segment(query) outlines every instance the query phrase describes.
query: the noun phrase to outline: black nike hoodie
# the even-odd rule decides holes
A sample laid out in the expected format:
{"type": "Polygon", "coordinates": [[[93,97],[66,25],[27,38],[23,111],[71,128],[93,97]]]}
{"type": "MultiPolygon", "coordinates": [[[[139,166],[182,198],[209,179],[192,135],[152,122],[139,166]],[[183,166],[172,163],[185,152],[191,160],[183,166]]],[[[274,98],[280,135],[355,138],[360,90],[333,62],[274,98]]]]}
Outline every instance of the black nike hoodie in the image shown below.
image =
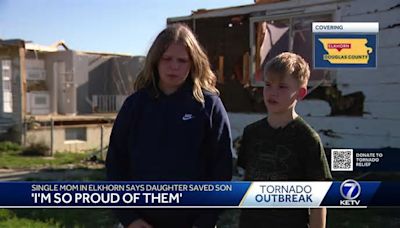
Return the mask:
{"type": "MultiPolygon", "coordinates": [[[[198,181],[231,180],[232,174],[232,142],[229,121],[224,107],[219,97],[209,92],[203,91],[205,103],[203,104],[194,99],[192,92],[192,83],[187,82],[173,94],[166,95],[159,91],[155,92],[152,88],[141,89],[127,98],[118,114],[113,127],[106,161],[107,175],[108,180],[117,181],[198,181]]],[[[117,216],[125,227],[138,218],[143,219],[154,227],[190,227],[194,225],[200,228],[207,227],[214,227],[218,216],[218,211],[209,209],[205,210],[195,209],[164,210],[157,209],[135,210],[121,209],[116,211],[117,216]]]]}

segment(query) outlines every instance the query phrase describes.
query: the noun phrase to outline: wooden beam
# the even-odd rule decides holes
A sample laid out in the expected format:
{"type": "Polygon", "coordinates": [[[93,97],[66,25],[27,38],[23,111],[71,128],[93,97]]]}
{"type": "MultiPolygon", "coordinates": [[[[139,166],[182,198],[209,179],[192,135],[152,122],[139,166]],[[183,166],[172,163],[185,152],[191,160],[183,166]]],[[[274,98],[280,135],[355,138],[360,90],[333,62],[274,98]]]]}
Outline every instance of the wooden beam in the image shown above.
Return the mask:
{"type": "Polygon", "coordinates": [[[250,75],[249,71],[250,73],[249,67],[249,63],[250,59],[249,52],[245,52],[243,56],[243,73],[242,84],[246,85],[247,83],[249,86],[250,82],[250,80],[249,73],[250,75]]]}
{"type": "Polygon", "coordinates": [[[224,83],[224,56],[219,56],[218,61],[219,59],[218,64],[218,82],[220,83],[224,83]]]}
{"type": "Polygon", "coordinates": [[[26,96],[27,87],[26,74],[26,66],[25,53],[25,49],[22,45],[22,47],[19,47],[19,51],[20,71],[20,76],[21,102],[21,120],[23,120],[25,116],[26,112],[26,103],[27,105],[26,96]]]}

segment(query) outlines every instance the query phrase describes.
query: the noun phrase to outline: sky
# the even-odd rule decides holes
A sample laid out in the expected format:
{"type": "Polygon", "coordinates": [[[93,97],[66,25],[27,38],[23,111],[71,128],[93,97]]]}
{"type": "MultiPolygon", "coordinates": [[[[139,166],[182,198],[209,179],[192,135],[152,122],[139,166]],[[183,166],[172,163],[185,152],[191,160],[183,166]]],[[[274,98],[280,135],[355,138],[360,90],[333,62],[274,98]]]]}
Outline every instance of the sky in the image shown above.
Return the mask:
{"type": "Polygon", "coordinates": [[[134,55],[146,55],[151,44],[159,32],[165,27],[167,18],[172,17],[188,16],[193,11],[201,8],[210,9],[242,5],[253,4],[255,0],[127,0],[0,0],[0,39],[12,39],[16,38],[44,45],[50,45],[60,40],[64,40],[70,49],[84,51],[93,51],[119,53],[124,53],[134,55]]]}

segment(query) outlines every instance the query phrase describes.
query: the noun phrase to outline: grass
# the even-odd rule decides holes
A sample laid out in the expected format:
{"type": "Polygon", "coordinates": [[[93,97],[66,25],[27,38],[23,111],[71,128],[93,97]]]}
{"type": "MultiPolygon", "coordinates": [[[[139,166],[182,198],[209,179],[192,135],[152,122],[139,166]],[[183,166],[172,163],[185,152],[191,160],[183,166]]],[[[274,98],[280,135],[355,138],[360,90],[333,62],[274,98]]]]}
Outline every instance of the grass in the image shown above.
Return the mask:
{"type": "Polygon", "coordinates": [[[21,146],[18,144],[12,142],[6,141],[2,141],[4,142],[0,142],[0,153],[4,152],[13,151],[19,151],[21,150],[21,146]]]}
{"type": "Polygon", "coordinates": [[[42,221],[39,220],[34,218],[18,218],[15,212],[11,210],[4,209],[0,209],[0,227],[10,228],[17,227],[28,227],[32,228],[51,227],[62,227],[57,223],[52,220],[42,221]]]}
{"type": "Polygon", "coordinates": [[[54,168],[61,167],[67,165],[73,164],[77,167],[86,167],[83,161],[93,154],[93,150],[80,153],[76,153],[64,152],[55,153],[54,156],[44,156],[40,155],[41,151],[44,147],[41,143],[33,144],[30,146],[24,148],[17,144],[10,142],[6,141],[4,142],[0,142],[0,168],[9,169],[26,169],[49,168],[54,168]]]}
{"type": "Polygon", "coordinates": [[[22,156],[19,152],[11,151],[7,152],[0,153],[0,168],[15,169],[27,169],[48,167],[50,168],[70,164],[78,164],[85,159],[88,155],[87,153],[56,153],[53,157],[35,156],[22,156]]]}
{"type": "Polygon", "coordinates": [[[106,173],[105,168],[98,168],[94,169],[90,168],[76,168],[72,169],[62,169],[46,170],[42,171],[45,173],[40,173],[34,177],[25,178],[24,180],[27,181],[83,181],[104,181],[106,178],[106,173]]]}
{"type": "Polygon", "coordinates": [[[58,224],[62,227],[74,227],[78,228],[89,227],[111,227],[117,222],[114,216],[110,210],[104,209],[17,209],[12,211],[14,212],[18,218],[23,218],[31,220],[36,220],[43,221],[50,224],[58,224]],[[48,219],[51,218],[51,220],[48,219]]]}
{"type": "Polygon", "coordinates": [[[14,209],[12,210],[0,209],[0,227],[28,227],[32,228],[53,227],[72,227],[76,228],[93,227],[111,227],[118,222],[115,220],[111,211],[104,209],[70,209],[14,209]]]}
{"type": "Polygon", "coordinates": [[[370,228],[381,227],[383,228],[400,227],[400,208],[379,208],[357,209],[347,209],[328,209],[327,224],[327,228],[370,228]]]}
{"type": "MultiPolygon", "coordinates": [[[[385,228],[400,227],[400,208],[379,208],[357,209],[348,209],[345,208],[341,209],[328,209],[327,220],[327,228],[373,228],[380,227],[385,228]]],[[[230,209],[223,212],[218,223],[218,228],[238,228],[238,221],[240,213],[240,210],[236,209],[230,209]]],[[[269,222],[265,220],[266,224],[269,222]]]]}
{"type": "MultiPolygon", "coordinates": [[[[105,170],[101,165],[97,165],[95,169],[88,168],[88,163],[84,162],[92,152],[78,153],[56,153],[53,157],[35,156],[27,156],[21,154],[22,148],[15,144],[7,142],[0,142],[0,168],[15,169],[26,169],[49,168],[39,172],[38,176],[34,178],[26,178],[27,181],[50,181],[54,180],[61,181],[98,181],[105,180],[105,170]],[[73,165],[73,168],[65,167],[69,165],[73,165]]],[[[72,227],[76,228],[91,227],[113,227],[117,222],[112,212],[106,209],[0,209],[0,227],[24,227],[35,228],[72,227]]]]}
{"type": "MultiPolygon", "coordinates": [[[[12,210],[0,209],[0,227],[75,227],[79,228],[88,227],[111,227],[117,223],[117,221],[110,210],[104,209],[14,209],[12,210]]],[[[400,223],[400,209],[381,209],[372,208],[368,209],[328,209],[327,228],[352,228],[399,227],[400,223]]],[[[237,220],[239,215],[239,209],[225,210],[219,222],[218,228],[237,228],[238,224],[237,220]]]]}
{"type": "MultiPolygon", "coordinates": [[[[9,209],[0,209],[0,227],[27,227],[31,228],[64,227],[85,228],[88,227],[112,227],[118,223],[111,210],[103,209],[9,209]]],[[[105,180],[105,169],[95,169],[79,168],[70,170],[60,169],[54,170],[47,173],[44,178],[34,178],[25,179],[28,181],[51,181],[56,179],[58,181],[98,181],[105,180]],[[56,175],[51,175],[51,173],[60,172],[66,171],[70,174],[61,178],[56,175]],[[71,175],[70,173],[76,173],[71,175]]]]}
{"type": "MultiPolygon", "coordinates": [[[[53,157],[33,156],[22,156],[20,152],[21,148],[15,144],[3,141],[0,145],[0,168],[19,169],[46,168],[52,168],[51,170],[47,170],[37,177],[25,179],[29,181],[49,181],[53,180],[62,181],[100,181],[105,179],[105,169],[87,169],[87,163],[82,163],[89,155],[89,153],[56,153],[53,157]],[[73,169],[65,169],[65,166],[73,164],[73,169]]],[[[117,222],[111,211],[106,209],[14,209],[10,210],[6,209],[0,209],[0,227],[28,227],[32,228],[63,227],[113,227],[117,222]]],[[[400,227],[400,208],[369,208],[367,209],[328,209],[327,224],[327,228],[345,228],[400,227]]],[[[238,227],[239,209],[233,209],[231,210],[225,210],[218,223],[220,228],[233,228],[238,227]]],[[[374,180],[379,179],[385,179],[383,175],[375,176],[371,174],[368,177],[374,180]]],[[[395,180],[398,180],[398,176],[396,176],[395,180]]]]}
{"type": "Polygon", "coordinates": [[[21,227],[38,228],[55,228],[62,227],[60,225],[50,221],[45,222],[39,221],[32,219],[18,218],[14,217],[6,220],[0,220],[0,227],[7,228],[21,227]]]}

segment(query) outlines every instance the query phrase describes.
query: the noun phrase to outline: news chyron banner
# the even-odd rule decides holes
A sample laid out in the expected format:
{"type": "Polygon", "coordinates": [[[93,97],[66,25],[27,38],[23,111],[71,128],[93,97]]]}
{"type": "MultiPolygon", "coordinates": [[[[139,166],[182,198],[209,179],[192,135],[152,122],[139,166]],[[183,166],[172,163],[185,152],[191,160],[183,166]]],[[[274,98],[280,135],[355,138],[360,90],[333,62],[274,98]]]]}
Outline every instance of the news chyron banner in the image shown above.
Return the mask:
{"type": "Polygon", "coordinates": [[[377,58],[378,42],[377,35],[379,31],[379,22],[312,22],[313,42],[313,49],[314,68],[317,69],[344,68],[377,68],[377,58]]]}
{"type": "Polygon", "coordinates": [[[356,181],[351,179],[341,182],[336,181],[316,182],[0,182],[0,208],[144,208],[271,208],[307,208],[330,207],[358,207],[381,206],[400,206],[400,182],[382,182],[376,181],[372,182],[356,181]]]}

